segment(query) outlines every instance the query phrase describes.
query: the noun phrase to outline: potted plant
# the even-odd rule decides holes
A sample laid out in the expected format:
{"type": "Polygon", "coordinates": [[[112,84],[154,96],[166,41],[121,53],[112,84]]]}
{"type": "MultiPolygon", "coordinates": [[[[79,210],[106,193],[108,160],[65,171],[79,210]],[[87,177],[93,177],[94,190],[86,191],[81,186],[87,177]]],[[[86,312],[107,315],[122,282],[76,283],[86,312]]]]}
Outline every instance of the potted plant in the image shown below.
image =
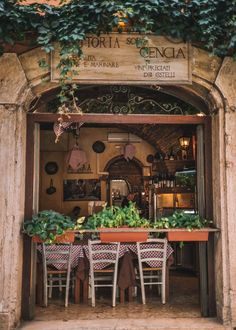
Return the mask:
{"type": "Polygon", "coordinates": [[[68,242],[73,242],[75,236],[72,230],[76,229],[76,223],[68,216],[59,213],[52,210],[44,210],[33,216],[31,220],[25,222],[23,226],[23,232],[28,235],[32,237],[34,242],[41,242],[52,243],[59,242],[63,243],[68,242]]]}
{"type": "Polygon", "coordinates": [[[124,207],[119,207],[113,206],[109,207],[105,206],[103,210],[89,217],[87,222],[83,228],[86,229],[100,229],[100,239],[105,242],[117,241],[122,242],[143,241],[147,240],[148,235],[147,231],[130,231],[124,232],[123,228],[149,228],[149,221],[141,217],[138,210],[135,205],[135,203],[129,202],[129,205],[124,207]],[[106,230],[106,229],[116,228],[122,229],[122,231],[116,231],[106,230]]]}
{"type": "Polygon", "coordinates": [[[153,226],[154,228],[163,229],[172,229],[167,232],[167,237],[169,241],[207,241],[209,232],[207,229],[210,225],[212,221],[207,220],[199,216],[199,214],[191,214],[183,212],[176,211],[172,215],[167,217],[163,217],[157,220],[153,226]]]}

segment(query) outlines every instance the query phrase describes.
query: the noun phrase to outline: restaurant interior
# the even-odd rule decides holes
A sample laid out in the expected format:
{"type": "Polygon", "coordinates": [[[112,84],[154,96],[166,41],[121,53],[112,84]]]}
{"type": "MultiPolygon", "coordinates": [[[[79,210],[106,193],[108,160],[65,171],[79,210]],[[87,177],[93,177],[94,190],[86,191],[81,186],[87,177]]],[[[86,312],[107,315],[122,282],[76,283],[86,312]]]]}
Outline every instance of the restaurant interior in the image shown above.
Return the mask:
{"type": "MultiPolygon", "coordinates": [[[[53,210],[70,216],[75,219],[84,216],[86,220],[91,215],[102,210],[104,204],[122,207],[130,195],[141,215],[151,222],[155,222],[158,218],[170,215],[177,210],[182,210],[188,213],[196,213],[198,209],[197,200],[197,171],[196,167],[197,147],[197,140],[196,125],[153,124],[112,124],[72,123],[58,133],[57,127],[52,123],[40,123],[40,163],[39,210],[53,210]],[[73,168],[72,150],[79,150],[80,156],[79,166],[73,168]]],[[[84,293],[80,291],[79,304],[75,303],[74,290],[70,288],[68,308],[64,308],[64,293],[58,288],[53,289],[47,308],[43,308],[40,298],[40,284],[37,278],[37,293],[36,320],[49,320],[57,318],[70,319],[86,318],[127,317],[137,318],[157,316],[164,317],[197,317],[201,315],[199,299],[199,266],[198,245],[193,242],[171,243],[172,250],[168,281],[169,291],[166,303],[162,304],[161,299],[155,286],[149,286],[146,291],[147,303],[142,305],[140,289],[137,287],[132,294],[125,292],[121,303],[118,291],[116,307],[111,308],[111,288],[96,288],[96,307],[91,307],[90,296],[88,292],[88,300],[84,299],[84,293]]],[[[80,244],[81,235],[77,235],[75,244],[80,244]]]]}

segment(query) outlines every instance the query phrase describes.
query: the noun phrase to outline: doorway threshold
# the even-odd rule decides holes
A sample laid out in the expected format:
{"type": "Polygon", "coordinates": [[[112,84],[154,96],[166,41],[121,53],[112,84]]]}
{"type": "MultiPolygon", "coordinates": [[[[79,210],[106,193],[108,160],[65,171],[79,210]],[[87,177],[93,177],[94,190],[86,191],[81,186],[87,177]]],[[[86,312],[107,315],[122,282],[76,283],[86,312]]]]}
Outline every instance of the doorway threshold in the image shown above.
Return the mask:
{"type": "Polygon", "coordinates": [[[21,325],[19,329],[28,330],[91,330],[134,330],[233,330],[233,328],[229,326],[224,326],[215,318],[178,318],[138,319],[133,319],[115,319],[81,320],[71,320],[67,321],[63,320],[57,321],[37,321],[25,322],[21,325]]]}

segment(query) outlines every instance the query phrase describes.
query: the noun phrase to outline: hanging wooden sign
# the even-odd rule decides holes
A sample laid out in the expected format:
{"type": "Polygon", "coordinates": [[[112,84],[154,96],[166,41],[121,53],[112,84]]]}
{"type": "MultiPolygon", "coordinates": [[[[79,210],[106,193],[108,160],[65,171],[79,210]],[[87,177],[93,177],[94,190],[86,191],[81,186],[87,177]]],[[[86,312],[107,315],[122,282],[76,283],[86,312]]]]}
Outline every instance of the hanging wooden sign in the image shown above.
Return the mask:
{"type": "MultiPolygon", "coordinates": [[[[83,57],[78,59],[75,69],[77,73],[73,75],[72,80],[80,83],[115,84],[191,84],[191,65],[190,44],[181,42],[173,42],[163,37],[153,35],[123,34],[118,34],[114,33],[110,34],[97,36],[87,36],[82,45],[83,53],[83,57]]],[[[51,61],[51,81],[59,81],[59,71],[57,68],[59,61],[59,48],[55,45],[55,51],[52,52],[51,61]]]]}

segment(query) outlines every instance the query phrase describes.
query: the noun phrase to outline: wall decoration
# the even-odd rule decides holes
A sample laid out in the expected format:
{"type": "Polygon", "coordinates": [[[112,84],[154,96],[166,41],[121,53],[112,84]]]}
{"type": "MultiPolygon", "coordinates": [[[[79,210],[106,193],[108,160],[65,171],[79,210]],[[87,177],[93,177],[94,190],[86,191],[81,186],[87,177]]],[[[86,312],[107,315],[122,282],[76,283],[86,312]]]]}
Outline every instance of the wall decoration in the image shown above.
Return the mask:
{"type": "Polygon", "coordinates": [[[56,162],[50,161],[51,162],[47,162],[44,169],[45,169],[45,172],[50,175],[56,174],[58,171],[58,164],[56,162]]]}
{"type": "Polygon", "coordinates": [[[100,180],[96,179],[77,179],[79,180],[74,179],[70,180],[71,179],[67,180],[63,180],[63,199],[64,201],[85,200],[100,200],[101,198],[101,187],[100,180]]]}
{"type": "Polygon", "coordinates": [[[146,161],[149,163],[153,163],[154,159],[154,156],[151,154],[150,154],[146,157],[146,161]]]}
{"type": "Polygon", "coordinates": [[[105,148],[105,144],[101,141],[97,140],[99,141],[94,142],[92,146],[93,151],[97,153],[101,153],[104,152],[105,148]]]}
{"type": "Polygon", "coordinates": [[[87,157],[85,151],[81,149],[77,143],[76,143],[73,148],[69,151],[66,157],[66,164],[72,168],[74,170],[76,170],[87,163],[87,157]]]}
{"type": "Polygon", "coordinates": [[[128,160],[132,160],[135,155],[136,151],[136,149],[134,145],[130,143],[128,143],[123,147],[122,154],[123,154],[125,159],[128,161],[128,160]]]}
{"type": "Polygon", "coordinates": [[[56,191],[56,189],[53,184],[53,179],[51,179],[50,182],[50,186],[46,189],[46,193],[50,195],[55,193],[56,191]]]}

